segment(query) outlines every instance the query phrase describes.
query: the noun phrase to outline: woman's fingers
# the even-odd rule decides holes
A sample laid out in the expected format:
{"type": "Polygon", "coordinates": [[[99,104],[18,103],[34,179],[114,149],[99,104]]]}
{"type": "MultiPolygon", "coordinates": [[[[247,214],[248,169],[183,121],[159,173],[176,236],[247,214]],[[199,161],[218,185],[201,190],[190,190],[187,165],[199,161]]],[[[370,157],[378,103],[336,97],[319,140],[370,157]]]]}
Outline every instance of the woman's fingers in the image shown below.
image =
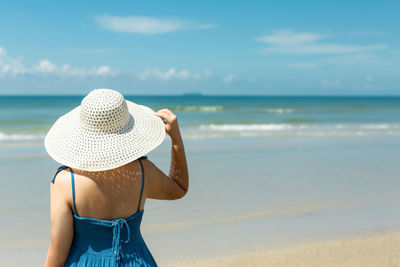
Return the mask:
{"type": "Polygon", "coordinates": [[[162,112],[169,115],[173,114],[172,111],[171,111],[168,109],[162,109],[160,110],[156,113],[162,112]]]}
{"type": "Polygon", "coordinates": [[[172,137],[170,138],[174,138],[174,136],[179,135],[179,128],[176,115],[171,111],[168,109],[160,109],[162,110],[158,110],[155,114],[162,119],[165,125],[166,132],[172,137]]]}
{"type": "Polygon", "coordinates": [[[156,115],[162,119],[165,124],[168,123],[168,114],[164,113],[166,112],[159,111],[156,113],[154,114],[156,115]]]}
{"type": "Polygon", "coordinates": [[[156,115],[160,117],[162,116],[167,117],[168,114],[164,112],[157,112],[156,115]]]}
{"type": "Polygon", "coordinates": [[[168,120],[169,121],[173,120],[176,117],[174,113],[168,109],[162,109],[156,112],[156,114],[157,116],[162,117],[168,120]]]}
{"type": "Polygon", "coordinates": [[[161,112],[160,113],[159,111],[154,114],[159,117],[165,116],[165,114],[161,112]]]}

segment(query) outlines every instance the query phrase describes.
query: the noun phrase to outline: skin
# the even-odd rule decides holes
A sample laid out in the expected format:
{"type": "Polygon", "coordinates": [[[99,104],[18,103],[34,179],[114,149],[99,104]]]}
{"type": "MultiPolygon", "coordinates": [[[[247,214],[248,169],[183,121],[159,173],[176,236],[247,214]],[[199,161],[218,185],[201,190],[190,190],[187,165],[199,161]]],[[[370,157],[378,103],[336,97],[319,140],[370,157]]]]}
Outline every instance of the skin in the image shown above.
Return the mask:
{"type": "MultiPolygon", "coordinates": [[[[139,162],[137,160],[115,169],[99,172],[90,172],[74,169],[75,179],[76,204],[78,216],[109,220],[120,218],[126,218],[136,212],[138,206],[141,184],[141,168],[139,162]]],[[[189,180],[188,170],[182,137],[179,129],[177,117],[169,109],[162,109],[155,114],[164,120],[166,133],[170,136],[172,142],[171,153],[171,162],[169,175],[165,174],[148,159],[142,161],[145,172],[145,184],[140,209],[143,210],[147,198],[166,200],[173,200],[182,198],[188,192],[189,180]]],[[[54,184],[50,184],[51,239],[45,263],[46,267],[64,266],[72,243],[74,233],[73,228],[73,207],[70,170],[66,169],[57,174],[54,184]]]]}

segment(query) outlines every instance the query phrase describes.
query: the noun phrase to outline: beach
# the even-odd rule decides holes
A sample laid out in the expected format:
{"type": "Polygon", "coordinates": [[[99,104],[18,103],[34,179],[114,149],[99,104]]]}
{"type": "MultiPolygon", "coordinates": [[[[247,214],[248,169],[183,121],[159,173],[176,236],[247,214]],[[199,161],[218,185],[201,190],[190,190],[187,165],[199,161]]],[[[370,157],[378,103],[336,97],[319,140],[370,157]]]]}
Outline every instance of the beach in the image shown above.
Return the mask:
{"type": "Polygon", "coordinates": [[[283,249],[275,250],[263,250],[239,254],[228,257],[224,257],[200,261],[191,261],[167,264],[166,266],[176,267],[185,266],[201,267],[206,266],[212,267],[217,266],[223,267],[228,266],[264,266],[287,267],[315,267],[319,266],[334,267],[338,266],[347,267],[361,267],[400,266],[400,233],[388,234],[374,235],[366,237],[349,239],[337,241],[303,244],[283,249]]]}
{"type": "MultiPolygon", "coordinates": [[[[147,245],[160,266],[399,266],[400,202],[400,185],[398,160],[400,156],[400,99],[285,99],[252,98],[242,99],[200,98],[167,100],[162,98],[142,98],[142,103],[156,109],[168,102],[178,115],[184,139],[190,173],[190,190],[184,198],[176,201],[147,200],[141,230],[147,245]]],[[[49,203],[49,183],[59,164],[48,157],[43,146],[43,136],[55,119],[79,103],[79,97],[71,97],[69,101],[38,97],[34,100],[18,99],[12,104],[0,106],[0,204],[0,210],[3,215],[0,224],[0,266],[43,266],[50,236],[49,203]],[[20,111],[17,107],[28,101],[30,104],[20,111]]],[[[168,137],[160,147],[148,154],[149,159],[167,174],[169,169],[170,141],[168,137]]]]}

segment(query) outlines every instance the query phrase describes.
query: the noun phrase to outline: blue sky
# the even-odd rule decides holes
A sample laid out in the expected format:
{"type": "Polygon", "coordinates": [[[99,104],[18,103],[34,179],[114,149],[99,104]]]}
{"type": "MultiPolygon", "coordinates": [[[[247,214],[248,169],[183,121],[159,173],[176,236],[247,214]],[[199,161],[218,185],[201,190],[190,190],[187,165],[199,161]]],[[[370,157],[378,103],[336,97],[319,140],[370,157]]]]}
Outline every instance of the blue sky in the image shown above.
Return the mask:
{"type": "Polygon", "coordinates": [[[0,94],[84,94],[95,88],[112,88],[127,94],[178,94],[192,92],[211,94],[319,95],[400,95],[400,1],[303,1],[55,1],[0,1],[0,94]]]}

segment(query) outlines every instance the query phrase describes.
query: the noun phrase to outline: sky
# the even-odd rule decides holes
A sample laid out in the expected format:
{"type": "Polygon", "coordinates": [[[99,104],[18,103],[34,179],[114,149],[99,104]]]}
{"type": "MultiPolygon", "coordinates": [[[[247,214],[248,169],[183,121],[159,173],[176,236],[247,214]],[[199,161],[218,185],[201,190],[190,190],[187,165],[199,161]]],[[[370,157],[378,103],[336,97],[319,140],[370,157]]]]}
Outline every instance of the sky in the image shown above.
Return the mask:
{"type": "Polygon", "coordinates": [[[126,94],[144,94],[149,95],[195,93],[226,95],[400,95],[400,1],[283,1],[149,1],[0,1],[0,94],[84,94],[95,88],[111,88],[126,94]]]}

